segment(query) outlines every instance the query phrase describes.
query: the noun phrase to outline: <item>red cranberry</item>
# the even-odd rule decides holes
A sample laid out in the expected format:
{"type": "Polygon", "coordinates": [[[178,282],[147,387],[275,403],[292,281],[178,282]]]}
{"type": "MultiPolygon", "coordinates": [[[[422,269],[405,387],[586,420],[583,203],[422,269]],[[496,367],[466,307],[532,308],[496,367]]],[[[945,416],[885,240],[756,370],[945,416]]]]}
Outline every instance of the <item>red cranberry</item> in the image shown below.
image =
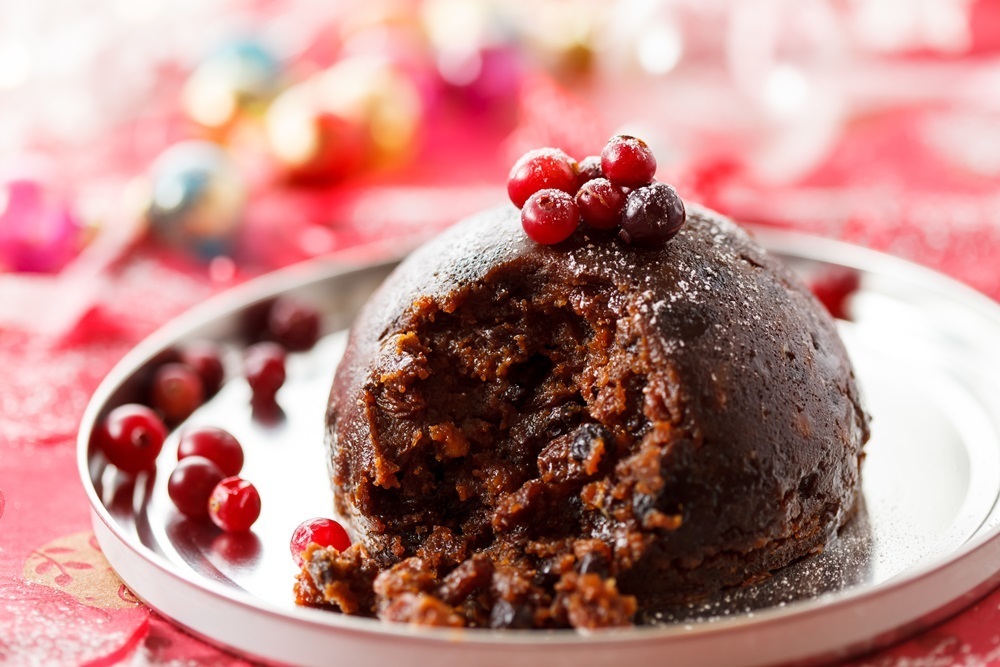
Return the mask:
{"type": "Polygon", "coordinates": [[[204,391],[201,379],[197,372],[185,364],[171,363],[158,368],[153,380],[151,402],[160,412],[169,423],[180,423],[204,402],[204,391]]]}
{"type": "Polygon", "coordinates": [[[578,163],[578,179],[577,181],[578,187],[581,187],[589,181],[604,177],[601,167],[601,160],[600,156],[588,156],[578,163]]]}
{"type": "Polygon", "coordinates": [[[535,193],[529,198],[521,212],[521,221],[526,234],[533,240],[539,243],[549,245],[561,242],[570,237],[578,226],[580,219],[580,212],[572,196],[560,190],[546,189],[535,193]]]}
{"type": "Polygon", "coordinates": [[[268,333],[268,321],[272,310],[277,298],[271,298],[251,305],[245,309],[240,317],[240,332],[243,339],[249,344],[267,339],[268,333]]]}
{"type": "Polygon", "coordinates": [[[618,135],[610,139],[602,151],[601,163],[604,176],[617,185],[624,187],[640,187],[651,183],[656,172],[656,160],[647,144],[640,139],[625,135],[618,135]]]}
{"type": "Polygon", "coordinates": [[[684,205],[674,188],[666,184],[658,182],[632,191],[628,195],[625,208],[622,216],[620,236],[626,243],[651,246],[664,244],[676,235],[687,219],[684,205]]]}
{"type": "Polygon", "coordinates": [[[834,268],[815,277],[810,284],[810,289],[817,298],[827,309],[832,316],[839,319],[850,319],[847,307],[847,301],[860,287],[860,276],[857,271],[846,268],[834,268]]]}
{"type": "Polygon", "coordinates": [[[125,404],[112,410],[102,424],[97,433],[97,442],[111,463],[123,472],[134,473],[152,468],[167,436],[167,429],[157,414],[147,407],[139,404],[125,404]]]}
{"type": "Polygon", "coordinates": [[[194,456],[203,457],[213,462],[221,471],[224,477],[236,476],[242,469],[244,461],[244,453],[240,444],[234,436],[222,429],[214,427],[200,427],[185,430],[179,442],[177,456],[179,460],[194,456]]]}
{"type": "Polygon", "coordinates": [[[319,339],[321,318],[319,313],[316,309],[289,298],[279,298],[273,305],[269,313],[268,322],[268,337],[290,351],[305,351],[311,349],[319,339]]]}
{"type": "Polygon", "coordinates": [[[514,165],[508,177],[508,193],[511,200],[517,207],[523,207],[528,199],[534,194],[544,189],[555,189],[571,194],[575,193],[577,188],[577,163],[563,151],[552,148],[543,148],[530,151],[521,157],[514,165]]]}
{"type": "Polygon", "coordinates": [[[201,379],[205,397],[214,396],[220,389],[224,379],[224,369],[221,359],[221,353],[217,345],[207,341],[200,341],[190,345],[181,352],[181,360],[195,371],[201,379]]]}
{"type": "Polygon", "coordinates": [[[605,230],[612,229],[620,223],[622,211],[627,197],[621,189],[602,177],[589,181],[583,185],[577,194],[575,200],[580,212],[583,222],[594,229],[605,230]]]}
{"type": "Polygon", "coordinates": [[[209,459],[199,456],[189,456],[180,461],[169,477],[167,489],[171,499],[181,513],[191,518],[202,518],[208,516],[208,501],[214,489],[225,477],[219,467],[209,459]]]}
{"type": "Polygon", "coordinates": [[[249,530],[259,516],[261,508],[261,500],[257,489],[249,482],[238,477],[229,477],[221,481],[216,485],[209,498],[208,509],[210,518],[220,529],[230,532],[243,532],[249,530]]]}
{"type": "Polygon", "coordinates": [[[296,563],[300,568],[304,564],[303,553],[312,542],[324,547],[332,547],[341,552],[350,547],[351,543],[350,538],[341,524],[334,520],[323,518],[314,518],[301,523],[293,533],[290,543],[291,554],[296,563]]]}
{"type": "Polygon", "coordinates": [[[271,342],[261,342],[248,347],[245,354],[245,373],[252,392],[252,403],[262,406],[268,406],[275,402],[276,393],[284,383],[286,377],[285,366],[286,355],[284,349],[278,344],[271,342]]]}

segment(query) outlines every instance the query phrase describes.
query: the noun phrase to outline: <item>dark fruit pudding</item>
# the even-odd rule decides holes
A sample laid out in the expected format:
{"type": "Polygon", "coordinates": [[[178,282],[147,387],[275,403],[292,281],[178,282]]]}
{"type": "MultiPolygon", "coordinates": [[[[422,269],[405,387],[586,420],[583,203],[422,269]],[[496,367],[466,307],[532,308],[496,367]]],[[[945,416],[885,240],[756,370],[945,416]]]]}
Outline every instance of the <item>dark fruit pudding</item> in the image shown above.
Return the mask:
{"type": "MultiPolygon", "coordinates": [[[[655,168],[640,146],[626,141],[604,161],[603,173],[613,184],[634,183],[620,223],[634,240],[580,226],[557,245],[541,245],[526,237],[517,208],[507,207],[479,215],[446,232],[405,260],[359,314],[331,391],[326,426],[336,510],[346,520],[354,542],[348,549],[310,544],[295,588],[299,603],[390,620],[432,625],[508,628],[592,628],[630,624],[637,612],[745,583],[820,549],[854,513],[868,424],[850,362],[827,312],[793,275],[732,222],[708,210],[672,201],[676,193],[648,180],[655,168]],[[631,219],[632,196],[643,188],[656,188],[639,197],[631,219]]],[[[548,167],[562,176],[561,158],[548,156],[548,167]]]]}

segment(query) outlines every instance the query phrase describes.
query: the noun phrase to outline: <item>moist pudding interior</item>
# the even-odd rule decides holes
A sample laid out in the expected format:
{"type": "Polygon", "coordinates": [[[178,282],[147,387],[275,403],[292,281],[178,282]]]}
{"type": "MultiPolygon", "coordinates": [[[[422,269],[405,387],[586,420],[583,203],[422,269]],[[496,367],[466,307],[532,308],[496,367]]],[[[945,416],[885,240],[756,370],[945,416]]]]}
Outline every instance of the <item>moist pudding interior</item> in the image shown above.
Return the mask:
{"type": "MultiPolygon", "coordinates": [[[[388,339],[382,350],[390,369],[372,388],[379,409],[375,427],[383,444],[380,477],[360,501],[362,512],[377,519],[389,535],[412,535],[410,542],[395,545],[394,552],[412,553],[434,526],[444,526],[475,550],[489,547],[495,539],[556,541],[610,535],[609,517],[599,511],[601,488],[584,489],[593,480],[605,476],[651,432],[651,423],[678,411],[645,400],[646,360],[640,337],[628,330],[627,319],[619,320],[603,299],[619,293],[596,285],[554,286],[541,275],[510,281],[501,273],[456,298],[449,313],[430,303],[417,304],[411,330],[388,339]]],[[[652,500],[652,487],[642,497],[652,500]]]]}

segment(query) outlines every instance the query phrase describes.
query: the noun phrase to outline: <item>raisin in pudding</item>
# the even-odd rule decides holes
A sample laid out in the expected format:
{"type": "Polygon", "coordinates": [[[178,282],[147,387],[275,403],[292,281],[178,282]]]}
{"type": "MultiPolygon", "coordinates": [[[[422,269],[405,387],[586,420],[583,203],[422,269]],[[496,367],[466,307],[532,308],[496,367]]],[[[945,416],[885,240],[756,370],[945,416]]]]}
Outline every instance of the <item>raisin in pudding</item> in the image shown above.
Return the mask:
{"type": "Polygon", "coordinates": [[[390,620],[444,626],[536,628],[594,628],[630,624],[637,611],[704,595],[723,587],[744,584],[821,548],[854,513],[868,424],[850,363],[830,317],[795,277],[732,222],[703,208],[688,206],[685,222],[668,242],[630,244],[628,237],[581,227],[556,245],[541,245],[525,235],[517,208],[488,211],[454,227],[405,260],[361,311],[334,382],[326,418],[336,510],[348,521],[356,543],[345,550],[310,546],[295,588],[300,603],[390,620]]]}

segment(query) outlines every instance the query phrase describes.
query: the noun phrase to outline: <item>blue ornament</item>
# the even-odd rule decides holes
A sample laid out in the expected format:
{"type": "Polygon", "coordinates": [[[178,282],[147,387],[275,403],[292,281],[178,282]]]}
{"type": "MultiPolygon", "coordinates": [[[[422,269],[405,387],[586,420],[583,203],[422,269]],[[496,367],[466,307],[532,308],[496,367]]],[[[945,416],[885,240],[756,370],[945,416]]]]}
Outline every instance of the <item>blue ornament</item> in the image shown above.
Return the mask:
{"type": "Polygon", "coordinates": [[[260,109],[276,95],[280,88],[282,70],[280,61],[261,44],[250,40],[240,40],[228,43],[209,56],[195,68],[185,85],[182,94],[182,104],[189,117],[206,127],[222,129],[244,112],[252,111],[256,107],[260,109]]]}
{"type": "Polygon", "coordinates": [[[216,144],[202,141],[188,141],[174,145],[159,156],[150,169],[151,187],[150,200],[147,215],[153,233],[169,243],[187,248],[205,257],[211,257],[227,253],[242,216],[246,195],[245,185],[238,171],[224,150],[216,144]]]}

